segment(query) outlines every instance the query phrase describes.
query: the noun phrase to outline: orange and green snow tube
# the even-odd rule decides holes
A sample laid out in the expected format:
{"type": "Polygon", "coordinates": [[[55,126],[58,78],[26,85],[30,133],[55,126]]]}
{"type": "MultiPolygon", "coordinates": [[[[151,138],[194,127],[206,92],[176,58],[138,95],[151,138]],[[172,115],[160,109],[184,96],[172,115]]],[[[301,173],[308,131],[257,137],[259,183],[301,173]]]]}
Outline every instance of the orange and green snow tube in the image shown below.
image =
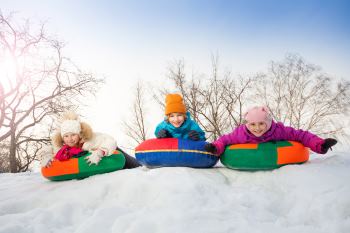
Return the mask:
{"type": "Polygon", "coordinates": [[[82,179],[93,175],[111,172],[122,169],[125,164],[125,158],[121,151],[116,150],[113,154],[103,157],[100,162],[96,165],[89,165],[85,159],[90,153],[78,158],[72,158],[66,161],[62,161],[54,160],[50,167],[45,167],[41,169],[41,172],[44,177],[52,181],[60,181],[74,179],[82,179]]]}
{"type": "Polygon", "coordinates": [[[227,167],[232,169],[243,170],[269,170],[277,168],[289,164],[300,164],[308,161],[309,157],[309,150],[300,143],[292,141],[276,141],[270,142],[254,144],[238,144],[227,146],[224,152],[220,157],[221,163],[227,167]]]}

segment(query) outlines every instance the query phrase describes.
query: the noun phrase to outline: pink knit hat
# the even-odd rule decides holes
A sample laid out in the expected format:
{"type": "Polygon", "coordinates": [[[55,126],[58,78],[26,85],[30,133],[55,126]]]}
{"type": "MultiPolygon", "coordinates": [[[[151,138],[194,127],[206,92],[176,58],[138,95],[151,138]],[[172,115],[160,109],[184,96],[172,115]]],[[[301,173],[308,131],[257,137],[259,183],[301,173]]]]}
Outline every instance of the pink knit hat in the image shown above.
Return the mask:
{"type": "Polygon", "coordinates": [[[267,129],[270,129],[272,122],[272,117],[269,110],[266,106],[257,106],[255,107],[251,108],[244,114],[244,118],[246,121],[248,125],[248,123],[259,122],[265,122],[267,126],[267,129]]]}

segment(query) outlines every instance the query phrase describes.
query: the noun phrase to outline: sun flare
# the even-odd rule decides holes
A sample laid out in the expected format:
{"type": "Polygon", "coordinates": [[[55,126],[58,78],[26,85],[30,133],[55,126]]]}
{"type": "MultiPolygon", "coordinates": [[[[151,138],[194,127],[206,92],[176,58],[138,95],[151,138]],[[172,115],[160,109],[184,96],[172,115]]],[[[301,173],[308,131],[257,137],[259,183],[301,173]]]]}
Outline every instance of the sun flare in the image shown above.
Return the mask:
{"type": "Polygon", "coordinates": [[[10,84],[11,80],[12,82],[15,80],[17,69],[15,61],[10,57],[9,56],[5,56],[0,59],[0,81],[2,85],[6,88],[6,86],[10,84]]]}

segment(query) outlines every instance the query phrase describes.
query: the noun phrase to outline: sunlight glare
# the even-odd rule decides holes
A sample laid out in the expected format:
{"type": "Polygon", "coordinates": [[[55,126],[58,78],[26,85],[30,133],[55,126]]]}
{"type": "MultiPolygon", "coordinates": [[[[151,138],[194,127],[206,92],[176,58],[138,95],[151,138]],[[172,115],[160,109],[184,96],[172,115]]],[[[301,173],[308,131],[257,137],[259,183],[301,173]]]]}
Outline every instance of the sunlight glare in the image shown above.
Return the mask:
{"type": "Polygon", "coordinates": [[[4,87],[6,90],[6,88],[10,83],[15,81],[16,73],[16,64],[14,60],[9,56],[6,56],[6,55],[0,59],[0,81],[4,87]]]}

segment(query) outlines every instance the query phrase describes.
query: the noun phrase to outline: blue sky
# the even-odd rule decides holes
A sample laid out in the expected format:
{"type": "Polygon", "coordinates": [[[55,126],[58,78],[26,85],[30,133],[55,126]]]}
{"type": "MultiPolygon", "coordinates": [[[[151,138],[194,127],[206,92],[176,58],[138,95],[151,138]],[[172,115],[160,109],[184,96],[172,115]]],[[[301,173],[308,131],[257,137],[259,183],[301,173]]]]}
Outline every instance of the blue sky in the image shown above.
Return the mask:
{"type": "MultiPolygon", "coordinates": [[[[46,20],[50,33],[54,33],[67,42],[67,48],[78,63],[85,64],[92,69],[91,60],[97,59],[96,68],[99,72],[107,71],[107,74],[121,62],[121,67],[134,67],[131,75],[141,77],[147,63],[152,61],[149,66],[165,70],[168,62],[182,57],[189,63],[200,70],[210,64],[210,54],[218,53],[223,64],[238,72],[252,72],[266,69],[268,62],[272,60],[281,60],[286,53],[298,53],[307,60],[323,67],[326,72],[350,80],[348,67],[350,46],[350,1],[323,1],[308,0],[284,1],[270,0],[264,1],[252,0],[240,1],[182,0],[172,1],[168,0],[112,1],[100,0],[76,1],[60,0],[43,1],[37,0],[28,1],[8,0],[1,0],[1,12],[17,11],[21,17],[30,17],[41,20],[46,20]],[[102,59],[116,62],[110,67],[99,63],[102,59]]],[[[147,71],[144,79],[151,75],[147,71]]]]}
{"type": "MultiPolygon", "coordinates": [[[[89,70],[107,77],[107,85],[101,91],[96,101],[90,105],[90,116],[96,127],[106,132],[112,127],[104,122],[114,122],[113,129],[120,128],[119,120],[125,117],[123,113],[127,112],[133,97],[130,90],[138,79],[153,82],[165,79],[168,65],[176,59],[184,59],[188,67],[196,73],[210,73],[211,54],[219,54],[221,68],[230,69],[233,74],[254,74],[255,72],[266,71],[270,60],[281,61],[287,53],[297,53],[310,62],[320,66],[327,73],[335,77],[350,80],[350,0],[296,0],[292,1],[274,0],[241,0],[237,1],[221,0],[138,0],[113,1],[101,0],[33,0],[29,1],[9,0],[0,0],[0,9],[4,15],[16,10],[18,17],[46,21],[48,33],[56,35],[67,43],[65,54],[73,59],[81,68],[89,70]],[[102,114],[110,118],[99,122],[102,114]],[[115,105],[111,108],[108,104],[112,98],[115,105]]],[[[162,114],[159,110],[159,117],[155,121],[162,120],[162,114]]]]}

